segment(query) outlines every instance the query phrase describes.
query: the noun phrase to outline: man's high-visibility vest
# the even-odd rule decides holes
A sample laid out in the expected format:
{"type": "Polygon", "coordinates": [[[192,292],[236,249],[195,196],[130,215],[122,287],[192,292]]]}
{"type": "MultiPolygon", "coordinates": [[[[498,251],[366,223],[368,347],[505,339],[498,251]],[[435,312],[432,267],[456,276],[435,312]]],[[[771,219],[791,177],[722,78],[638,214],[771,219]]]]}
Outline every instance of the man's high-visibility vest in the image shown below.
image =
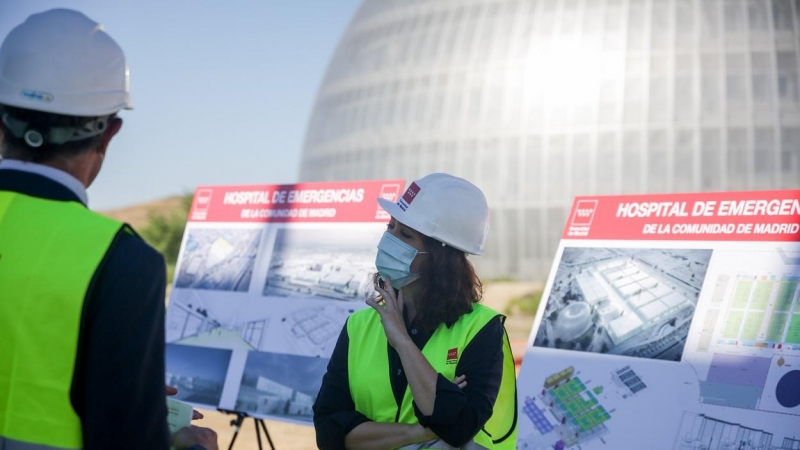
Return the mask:
{"type": "MultiPolygon", "coordinates": [[[[412,405],[413,398],[410,387],[406,388],[401,406],[398,408],[392,389],[389,372],[387,341],[378,313],[370,307],[352,314],[346,323],[349,340],[348,357],[348,371],[350,391],[357,411],[376,422],[418,423],[412,405]]],[[[423,348],[422,353],[435,371],[452,381],[456,375],[457,359],[477,333],[491,320],[500,314],[480,304],[474,304],[472,312],[464,315],[450,328],[441,323],[423,348]]],[[[487,449],[516,449],[516,387],[514,363],[507,335],[504,334],[502,380],[491,418],[473,439],[474,444],[487,449]]]]}
{"type": "Polygon", "coordinates": [[[90,211],[79,203],[48,200],[8,191],[0,191],[0,356],[0,448],[33,450],[38,449],[80,449],[83,444],[81,421],[71,405],[70,395],[79,337],[83,304],[93,278],[118,233],[125,228],[123,224],[90,211]]]}

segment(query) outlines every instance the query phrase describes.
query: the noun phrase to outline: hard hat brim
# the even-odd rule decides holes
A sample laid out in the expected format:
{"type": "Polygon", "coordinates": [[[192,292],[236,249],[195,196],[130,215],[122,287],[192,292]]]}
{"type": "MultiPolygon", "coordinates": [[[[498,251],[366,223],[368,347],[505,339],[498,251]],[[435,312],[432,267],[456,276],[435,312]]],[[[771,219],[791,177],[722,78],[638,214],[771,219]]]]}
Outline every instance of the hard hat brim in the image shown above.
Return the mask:
{"type": "Polygon", "coordinates": [[[377,201],[381,208],[382,208],[391,216],[405,225],[412,226],[401,219],[405,212],[395,203],[383,198],[377,198],[377,201]]]}
{"type": "Polygon", "coordinates": [[[430,227],[420,222],[419,218],[416,218],[405,211],[396,203],[379,197],[377,200],[380,206],[391,216],[401,223],[426,236],[436,238],[433,235],[434,230],[430,229],[430,227]]]}

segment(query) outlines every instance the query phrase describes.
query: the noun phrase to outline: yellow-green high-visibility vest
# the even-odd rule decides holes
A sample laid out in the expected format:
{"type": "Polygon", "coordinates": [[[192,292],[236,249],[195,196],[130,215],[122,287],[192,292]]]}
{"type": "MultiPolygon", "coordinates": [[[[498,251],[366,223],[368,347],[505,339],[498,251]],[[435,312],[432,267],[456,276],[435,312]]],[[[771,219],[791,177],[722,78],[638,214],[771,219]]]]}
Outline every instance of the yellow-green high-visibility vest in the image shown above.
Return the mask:
{"type": "MultiPolygon", "coordinates": [[[[406,388],[402,402],[399,408],[394,397],[390,380],[387,341],[378,313],[370,307],[352,314],[346,324],[349,339],[348,356],[348,374],[350,391],[357,411],[376,422],[418,423],[412,405],[413,398],[410,387],[406,388]]],[[[452,381],[456,375],[457,360],[476,334],[493,318],[499,316],[504,320],[504,316],[483,305],[475,304],[472,312],[464,315],[450,328],[443,324],[438,327],[423,348],[422,353],[435,371],[452,381]]],[[[493,414],[482,430],[473,439],[474,443],[486,449],[516,449],[516,425],[517,419],[515,370],[508,337],[504,333],[502,382],[493,409],[493,414]]]]}
{"type": "Polygon", "coordinates": [[[81,422],[71,404],[70,395],[79,337],[83,303],[94,275],[119,232],[125,228],[123,224],[92,212],[79,203],[48,200],[8,191],[0,191],[0,449],[80,449],[83,445],[81,422]]]}

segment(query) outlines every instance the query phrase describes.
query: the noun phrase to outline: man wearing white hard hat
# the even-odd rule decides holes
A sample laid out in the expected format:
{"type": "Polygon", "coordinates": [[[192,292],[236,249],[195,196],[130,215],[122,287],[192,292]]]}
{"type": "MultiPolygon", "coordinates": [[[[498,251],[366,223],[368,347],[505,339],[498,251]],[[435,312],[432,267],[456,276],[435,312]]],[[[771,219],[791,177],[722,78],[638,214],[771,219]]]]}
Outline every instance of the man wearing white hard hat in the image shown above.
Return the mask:
{"type": "Polygon", "coordinates": [[[483,255],[489,220],[489,209],[483,193],[469,181],[438,172],[412,182],[397,203],[378,198],[379,205],[391,215],[387,230],[378,244],[375,284],[379,297],[367,300],[369,307],[351,315],[340,334],[314,407],[314,420],[318,447],[323,449],[422,448],[516,449],[516,391],[514,363],[503,323],[504,316],[480,304],[483,287],[466,255],[483,255]]]}
{"type": "MultiPolygon", "coordinates": [[[[61,8],[33,15],[10,32],[0,47],[0,116],[2,120],[0,176],[0,432],[0,448],[10,450],[83,449],[169,449],[170,443],[164,393],[164,316],[165,266],[163,258],[126,225],[89,211],[86,190],[100,171],[110,142],[121,128],[120,109],[131,109],[126,58],[118,45],[98,24],[79,12],[61,8]]],[[[186,427],[171,437],[175,448],[217,449],[215,433],[207,428],[186,427]]]]}

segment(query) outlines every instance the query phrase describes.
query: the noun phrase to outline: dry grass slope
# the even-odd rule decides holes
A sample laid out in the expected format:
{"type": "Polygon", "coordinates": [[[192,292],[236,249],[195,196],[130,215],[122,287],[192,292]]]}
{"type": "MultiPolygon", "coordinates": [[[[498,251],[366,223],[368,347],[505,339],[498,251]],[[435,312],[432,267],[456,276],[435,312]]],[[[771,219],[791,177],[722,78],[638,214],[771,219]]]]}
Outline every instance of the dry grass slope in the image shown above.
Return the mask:
{"type": "Polygon", "coordinates": [[[141,230],[147,225],[149,217],[151,213],[158,214],[162,213],[167,215],[172,210],[181,208],[182,196],[175,196],[163,199],[135,205],[129,207],[109,210],[102,210],[98,212],[108,217],[127,223],[137,230],[141,230]]]}

